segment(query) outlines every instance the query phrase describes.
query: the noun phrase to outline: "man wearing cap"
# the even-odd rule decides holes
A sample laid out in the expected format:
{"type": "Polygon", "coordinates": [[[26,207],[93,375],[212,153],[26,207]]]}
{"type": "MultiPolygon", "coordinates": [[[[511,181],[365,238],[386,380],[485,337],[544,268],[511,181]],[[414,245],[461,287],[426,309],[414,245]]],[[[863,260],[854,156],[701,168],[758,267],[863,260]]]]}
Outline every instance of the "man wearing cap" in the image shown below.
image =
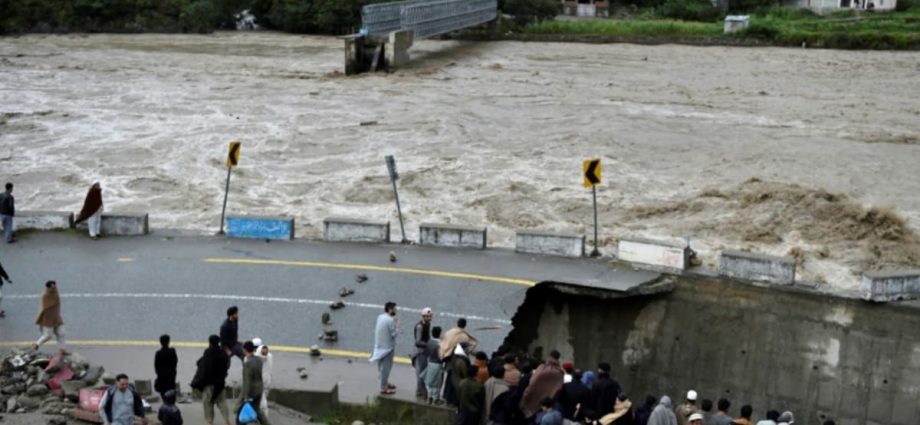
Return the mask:
{"type": "Polygon", "coordinates": [[[417,381],[417,386],[416,393],[417,397],[427,397],[427,392],[426,387],[421,375],[427,366],[427,346],[431,335],[430,331],[432,316],[433,314],[431,308],[427,307],[422,310],[421,319],[414,327],[415,353],[412,358],[412,362],[416,371],[417,381]]]}
{"type": "Polygon", "coordinates": [[[688,425],[690,416],[698,411],[696,404],[697,396],[697,392],[693,390],[689,390],[686,397],[686,401],[675,408],[675,415],[679,425],[688,425]]]}
{"type": "Polygon", "coordinates": [[[689,425],[703,425],[703,415],[700,413],[694,413],[689,416],[688,421],[689,425]]]}

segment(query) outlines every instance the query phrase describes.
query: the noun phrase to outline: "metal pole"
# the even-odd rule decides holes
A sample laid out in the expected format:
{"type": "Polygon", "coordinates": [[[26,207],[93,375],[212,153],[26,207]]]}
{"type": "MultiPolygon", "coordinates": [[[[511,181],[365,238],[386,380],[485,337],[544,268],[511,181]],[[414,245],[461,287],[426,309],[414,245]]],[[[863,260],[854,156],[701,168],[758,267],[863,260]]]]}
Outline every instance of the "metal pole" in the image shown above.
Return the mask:
{"type": "Polygon", "coordinates": [[[590,255],[593,257],[601,256],[598,250],[598,215],[597,210],[596,189],[596,185],[592,185],[593,208],[594,210],[594,248],[590,255]]]}
{"type": "Polygon", "coordinates": [[[224,235],[224,225],[225,213],[227,204],[229,188],[231,174],[232,168],[228,167],[225,190],[225,197],[223,203],[220,224],[220,229],[217,235],[224,235]]]}
{"type": "Polygon", "coordinates": [[[393,186],[394,192],[400,223],[401,232],[402,238],[401,243],[406,243],[410,242],[406,238],[404,229],[403,218],[401,211],[400,200],[399,202],[398,191],[396,185],[396,180],[391,178],[391,181],[393,186]]]}

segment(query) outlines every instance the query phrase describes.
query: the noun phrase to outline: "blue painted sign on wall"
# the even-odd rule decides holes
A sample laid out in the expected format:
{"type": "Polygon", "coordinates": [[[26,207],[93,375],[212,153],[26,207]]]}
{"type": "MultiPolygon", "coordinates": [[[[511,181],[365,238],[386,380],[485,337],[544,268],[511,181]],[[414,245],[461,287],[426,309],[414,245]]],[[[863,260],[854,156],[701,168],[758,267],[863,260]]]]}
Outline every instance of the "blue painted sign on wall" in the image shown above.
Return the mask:
{"type": "Polygon", "coordinates": [[[288,240],[293,239],[294,233],[293,226],[295,221],[291,218],[271,217],[237,216],[227,216],[227,237],[262,239],[273,239],[288,240]]]}

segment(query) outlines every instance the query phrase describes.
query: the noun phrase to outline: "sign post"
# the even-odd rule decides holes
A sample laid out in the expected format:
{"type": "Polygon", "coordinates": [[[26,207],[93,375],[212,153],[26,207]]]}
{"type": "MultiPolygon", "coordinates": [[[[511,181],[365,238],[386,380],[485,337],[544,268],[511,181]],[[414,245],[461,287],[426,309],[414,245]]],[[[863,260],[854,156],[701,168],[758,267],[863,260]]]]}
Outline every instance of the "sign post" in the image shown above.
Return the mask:
{"type": "Polygon", "coordinates": [[[405,235],[403,220],[396,182],[399,178],[396,166],[395,159],[392,155],[386,155],[385,158],[388,171],[393,187],[397,208],[400,224],[402,238],[401,243],[406,244],[409,242],[405,235]]]}
{"type": "Polygon", "coordinates": [[[227,175],[225,189],[225,193],[220,222],[220,228],[218,235],[224,235],[224,224],[229,188],[231,173],[233,167],[237,166],[239,162],[241,142],[237,141],[230,141],[228,156],[226,161],[227,169],[227,175]]]}
{"type": "Polygon", "coordinates": [[[584,186],[592,188],[592,193],[594,217],[594,248],[590,255],[593,257],[601,256],[598,248],[598,219],[596,193],[596,185],[601,184],[601,175],[602,169],[600,159],[591,159],[583,161],[583,172],[584,186]]]}

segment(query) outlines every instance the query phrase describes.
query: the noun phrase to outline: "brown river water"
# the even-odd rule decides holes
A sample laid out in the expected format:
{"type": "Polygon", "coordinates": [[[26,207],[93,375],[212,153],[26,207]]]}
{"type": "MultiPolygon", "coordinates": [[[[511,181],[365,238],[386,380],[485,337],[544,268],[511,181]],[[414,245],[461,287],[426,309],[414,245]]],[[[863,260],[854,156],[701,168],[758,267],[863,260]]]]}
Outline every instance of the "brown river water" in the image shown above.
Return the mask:
{"type": "Polygon", "coordinates": [[[224,159],[229,140],[243,141],[241,164],[233,176],[228,213],[295,216],[298,237],[320,238],[324,216],[347,216],[398,221],[383,156],[395,154],[402,179],[399,184],[409,237],[415,239],[419,222],[441,222],[488,227],[492,246],[511,247],[515,229],[592,233],[591,195],[581,184],[581,161],[595,156],[603,159],[603,181],[598,191],[602,251],[613,253],[618,238],[638,236],[682,240],[689,235],[707,264],[715,265],[720,248],[737,248],[800,257],[803,279],[843,290],[855,288],[861,270],[920,265],[920,52],[907,52],[554,43],[421,41],[412,48],[413,64],[394,73],[343,77],[343,41],[333,38],[258,32],[203,35],[79,35],[0,38],[0,179],[15,182],[18,210],[78,210],[89,184],[102,182],[107,211],[149,211],[152,226],[212,232],[218,228],[225,174],[224,159]]]}

